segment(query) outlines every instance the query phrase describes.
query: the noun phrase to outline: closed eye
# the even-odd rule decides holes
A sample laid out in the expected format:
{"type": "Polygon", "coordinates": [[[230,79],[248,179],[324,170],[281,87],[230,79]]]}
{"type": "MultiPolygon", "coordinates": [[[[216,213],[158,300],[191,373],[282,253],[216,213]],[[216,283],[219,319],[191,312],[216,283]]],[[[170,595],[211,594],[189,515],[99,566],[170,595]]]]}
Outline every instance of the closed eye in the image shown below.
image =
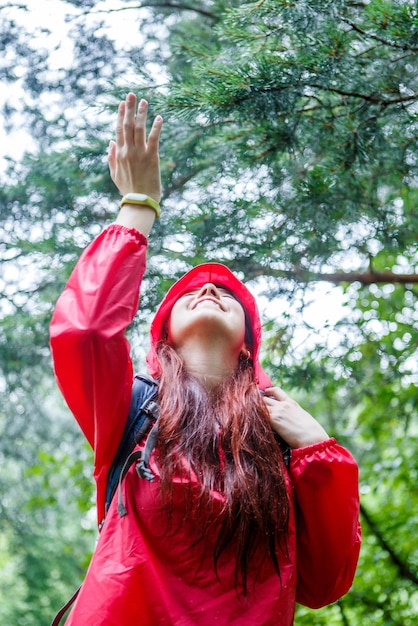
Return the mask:
{"type": "Polygon", "coordinates": [[[194,290],[193,290],[186,292],[181,295],[181,297],[184,297],[196,295],[196,292],[197,294],[199,290],[197,289],[194,290]]]}
{"type": "MultiPolygon", "coordinates": [[[[222,297],[231,298],[235,300],[237,300],[237,299],[234,294],[227,289],[225,288],[216,286],[216,287],[218,291],[221,295],[222,297]]],[[[200,291],[200,287],[186,292],[181,295],[182,299],[184,297],[191,297],[196,295],[200,291]]]]}
{"type": "Polygon", "coordinates": [[[231,298],[236,299],[232,293],[224,289],[218,288],[219,293],[224,297],[228,297],[231,298]]]}

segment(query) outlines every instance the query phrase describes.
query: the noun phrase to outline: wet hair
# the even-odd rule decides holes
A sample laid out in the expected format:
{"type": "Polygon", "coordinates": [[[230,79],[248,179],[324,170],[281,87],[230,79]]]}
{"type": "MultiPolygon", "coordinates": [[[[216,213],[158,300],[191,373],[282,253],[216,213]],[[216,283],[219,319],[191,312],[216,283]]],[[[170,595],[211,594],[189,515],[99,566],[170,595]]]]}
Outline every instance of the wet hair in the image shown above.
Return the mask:
{"type": "Polygon", "coordinates": [[[198,482],[197,496],[190,487],[185,499],[185,517],[193,509],[196,514],[202,540],[209,524],[216,518],[218,531],[215,541],[213,555],[215,572],[222,558],[235,558],[235,586],[247,596],[248,570],[258,571],[257,566],[269,556],[276,572],[280,577],[279,554],[286,558],[286,540],[289,517],[289,498],[286,486],[286,472],[281,453],[271,428],[268,410],[256,384],[251,362],[240,357],[237,369],[218,389],[209,391],[193,376],[188,373],[176,351],[165,342],[161,342],[156,348],[162,371],[159,392],[160,412],[159,439],[156,450],[156,462],[159,468],[162,499],[169,511],[173,497],[173,479],[176,474],[184,475],[185,467],[189,467],[198,482]],[[221,511],[215,509],[213,497],[214,490],[222,495],[221,511]]]}

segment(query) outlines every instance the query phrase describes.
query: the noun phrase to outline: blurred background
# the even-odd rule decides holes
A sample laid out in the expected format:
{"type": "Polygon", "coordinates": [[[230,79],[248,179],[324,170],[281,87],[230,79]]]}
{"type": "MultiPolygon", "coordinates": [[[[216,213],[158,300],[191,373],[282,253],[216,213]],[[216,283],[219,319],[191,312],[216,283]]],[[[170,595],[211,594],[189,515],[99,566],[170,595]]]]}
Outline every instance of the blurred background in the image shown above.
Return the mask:
{"type": "Polygon", "coordinates": [[[354,626],[361,624],[413,626],[418,616],[418,302],[418,151],[418,16],[416,0],[261,0],[257,2],[173,0],[44,0],[0,2],[0,258],[0,623],[23,626],[46,625],[83,579],[96,539],[92,455],[55,386],[48,342],[48,326],[54,304],[83,248],[117,214],[119,197],[107,171],[106,148],[113,137],[117,104],[131,90],[150,101],[151,114],[165,117],[161,152],[164,192],[163,213],[152,233],[140,313],[129,331],[136,371],[144,372],[149,317],[169,285],[190,266],[209,259],[227,263],[259,297],[264,327],[263,364],[273,380],[292,395],[353,453],[360,465],[364,541],[356,579],[350,592],[334,605],[315,611],[298,606],[295,625],[354,626]]]}

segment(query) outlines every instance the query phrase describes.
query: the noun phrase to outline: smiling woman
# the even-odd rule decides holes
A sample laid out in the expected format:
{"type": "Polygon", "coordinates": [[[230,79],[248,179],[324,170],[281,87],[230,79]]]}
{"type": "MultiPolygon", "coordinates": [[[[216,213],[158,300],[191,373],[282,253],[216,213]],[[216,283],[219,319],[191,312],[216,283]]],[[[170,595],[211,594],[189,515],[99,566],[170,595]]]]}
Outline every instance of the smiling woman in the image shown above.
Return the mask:
{"type": "Polygon", "coordinates": [[[244,309],[234,296],[226,288],[217,287],[212,283],[205,283],[202,287],[182,295],[173,306],[168,323],[168,343],[173,346],[183,361],[188,371],[204,381],[206,385],[215,386],[221,383],[224,378],[230,375],[236,370],[240,353],[248,353],[248,347],[245,343],[245,316],[244,309]]]}
{"type": "Polygon", "coordinates": [[[161,195],[158,145],[163,119],[158,115],[146,139],[147,102],[129,94],[119,107],[115,142],[110,143],[109,164],[112,178],[124,197],[117,219],[85,250],[58,301],[51,324],[51,345],[58,384],[94,451],[99,522],[106,516],[91,564],[67,624],[194,626],[291,626],[297,601],[314,608],[335,601],[351,587],[359,553],[360,539],[357,465],[348,451],[329,438],[320,424],[278,387],[274,387],[260,363],[261,324],[256,301],[245,285],[224,265],[209,262],[192,269],[169,289],[151,324],[151,346],[147,359],[148,372],[158,383],[159,418],[149,435],[142,433],[135,452],[140,459],[145,449],[150,453],[151,483],[131,466],[121,485],[127,507],[122,514],[114,499],[105,512],[105,495],[108,473],[124,431],[132,394],[133,372],[125,331],[136,312],[141,281],[146,265],[147,238],[159,209],[161,195]],[[282,449],[283,440],[292,457],[286,461],[282,449]]]}

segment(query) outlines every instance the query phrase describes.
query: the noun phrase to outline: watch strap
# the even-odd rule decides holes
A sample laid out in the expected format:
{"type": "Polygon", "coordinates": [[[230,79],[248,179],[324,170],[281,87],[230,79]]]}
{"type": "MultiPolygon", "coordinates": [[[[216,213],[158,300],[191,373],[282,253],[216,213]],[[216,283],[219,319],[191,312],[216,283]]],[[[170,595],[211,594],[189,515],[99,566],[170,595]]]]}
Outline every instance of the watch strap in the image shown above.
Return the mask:
{"type": "Polygon", "coordinates": [[[129,204],[141,206],[147,206],[153,209],[155,213],[157,218],[159,218],[161,214],[160,206],[158,202],[152,198],[144,194],[134,193],[129,193],[124,195],[120,203],[120,207],[122,207],[126,204],[129,204]]]}

